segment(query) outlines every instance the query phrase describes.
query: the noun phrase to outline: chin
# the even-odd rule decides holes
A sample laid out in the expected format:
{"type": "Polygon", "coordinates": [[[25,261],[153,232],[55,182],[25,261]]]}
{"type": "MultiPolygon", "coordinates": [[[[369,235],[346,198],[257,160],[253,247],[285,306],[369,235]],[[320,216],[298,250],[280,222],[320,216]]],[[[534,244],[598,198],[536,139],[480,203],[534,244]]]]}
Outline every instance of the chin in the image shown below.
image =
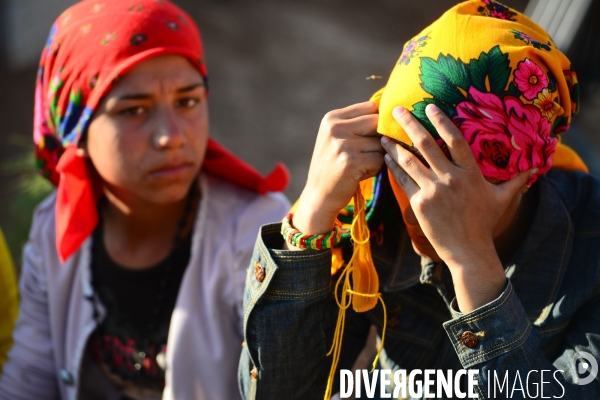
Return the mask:
{"type": "Polygon", "coordinates": [[[175,203],[184,199],[188,194],[190,188],[192,184],[196,184],[196,180],[194,178],[193,180],[184,182],[180,182],[149,190],[146,197],[152,203],[164,205],[168,204],[175,203]]]}

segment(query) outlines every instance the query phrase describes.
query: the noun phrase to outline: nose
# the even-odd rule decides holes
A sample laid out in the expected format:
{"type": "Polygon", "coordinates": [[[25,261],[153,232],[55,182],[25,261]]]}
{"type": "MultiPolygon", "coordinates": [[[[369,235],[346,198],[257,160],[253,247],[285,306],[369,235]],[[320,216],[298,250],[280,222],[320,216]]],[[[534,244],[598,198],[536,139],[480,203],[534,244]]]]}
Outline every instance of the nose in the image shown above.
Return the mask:
{"type": "Polygon", "coordinates": [[[176,111],[170,107],[166,106],[164,107],[160,107],[157,111],[154,129],[154,134],[152,138],[154,146],[158,149],[176,148],[184,145],[186,140],[183,127],[178,118],[176,111]]]}

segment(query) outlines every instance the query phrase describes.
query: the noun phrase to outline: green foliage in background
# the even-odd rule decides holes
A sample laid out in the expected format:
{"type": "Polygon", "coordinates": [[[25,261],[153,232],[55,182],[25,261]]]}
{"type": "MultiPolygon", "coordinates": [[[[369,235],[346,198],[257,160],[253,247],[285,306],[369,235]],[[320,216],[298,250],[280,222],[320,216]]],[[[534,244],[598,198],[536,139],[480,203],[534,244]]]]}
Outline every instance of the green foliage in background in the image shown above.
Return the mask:
{"type": "Polygon", "coordinates": [[[35,153],[30,138],[22,135],[15,135],[9,137],[10,144],[19,149],[23,149],[14,156],[2,161],[0,165],[0,172],[9,183],[5,193],[8,194],[9,203],[6,210],[8,223],[2,227],[18,273],[20,270],[22,249],[27,240],[34,209],[53,189],[53,185],[37,173],[35,167],[35,153]]]}

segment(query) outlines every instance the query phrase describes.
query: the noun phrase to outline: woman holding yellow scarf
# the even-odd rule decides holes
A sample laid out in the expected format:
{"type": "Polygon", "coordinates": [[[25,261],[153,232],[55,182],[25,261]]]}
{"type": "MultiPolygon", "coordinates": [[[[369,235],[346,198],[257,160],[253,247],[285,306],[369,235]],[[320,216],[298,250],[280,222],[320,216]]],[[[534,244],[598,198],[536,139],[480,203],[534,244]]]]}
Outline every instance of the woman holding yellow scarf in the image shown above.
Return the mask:
{"type": "Polygon", "coordinates": [[[329,113],[321,125],[305,189],[292,212],[279,224],[263,227],[256,246],[252,268],[264,274],[248,274],[244,306],[246,345],[240,363],[241,390],[247,398],[327,399],[338,390],[342,398],[364,395],[385,398],[545,398],[600,399],[597,361],[600,356],[600,206],[600,180],[589,175],[579,157],[559,141],[577,110],[579,84],[570,64],[545,31],[523,15],[491,0],[473,1],[458,4],[406,44],[385,88],[369,101],[329,113]],[[376,326],[380,338],[372,375],[349,371],[364,345],[371,324],[376,326]]]}

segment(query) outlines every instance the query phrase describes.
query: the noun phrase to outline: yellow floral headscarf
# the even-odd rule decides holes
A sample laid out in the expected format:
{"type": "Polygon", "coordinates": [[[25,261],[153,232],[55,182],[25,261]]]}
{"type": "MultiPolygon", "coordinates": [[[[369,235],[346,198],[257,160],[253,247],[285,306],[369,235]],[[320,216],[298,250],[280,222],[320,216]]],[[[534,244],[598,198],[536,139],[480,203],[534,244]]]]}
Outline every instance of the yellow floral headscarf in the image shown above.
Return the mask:
{"type": "MultiPolygon", "coordinates": [[[[568,129],[573,115],[578,112],[579,88],[576,75],[567,57],[557,49],[549,35],[526,16],[491,0],[464,2],[452,8],[431,25],[407,42],[386,86],[371,98],[380,104],[378,132],[410,145],[411,141],[392,115],[393,108],[399,105],[409,109],[443,147],[443,143],[425,114],[427,104],[435,104],[457,125],[469,143],[484,176],[504,181],[512,178],[518,173],[535,167],[539,168],[538,175],[544,174],[551,166],[569,169],[588,170],[574,152],[563,145],[557,146],[561,134],[568,129]]],[[[538,179],[535,175],[529,184],[538,179]]]]}

